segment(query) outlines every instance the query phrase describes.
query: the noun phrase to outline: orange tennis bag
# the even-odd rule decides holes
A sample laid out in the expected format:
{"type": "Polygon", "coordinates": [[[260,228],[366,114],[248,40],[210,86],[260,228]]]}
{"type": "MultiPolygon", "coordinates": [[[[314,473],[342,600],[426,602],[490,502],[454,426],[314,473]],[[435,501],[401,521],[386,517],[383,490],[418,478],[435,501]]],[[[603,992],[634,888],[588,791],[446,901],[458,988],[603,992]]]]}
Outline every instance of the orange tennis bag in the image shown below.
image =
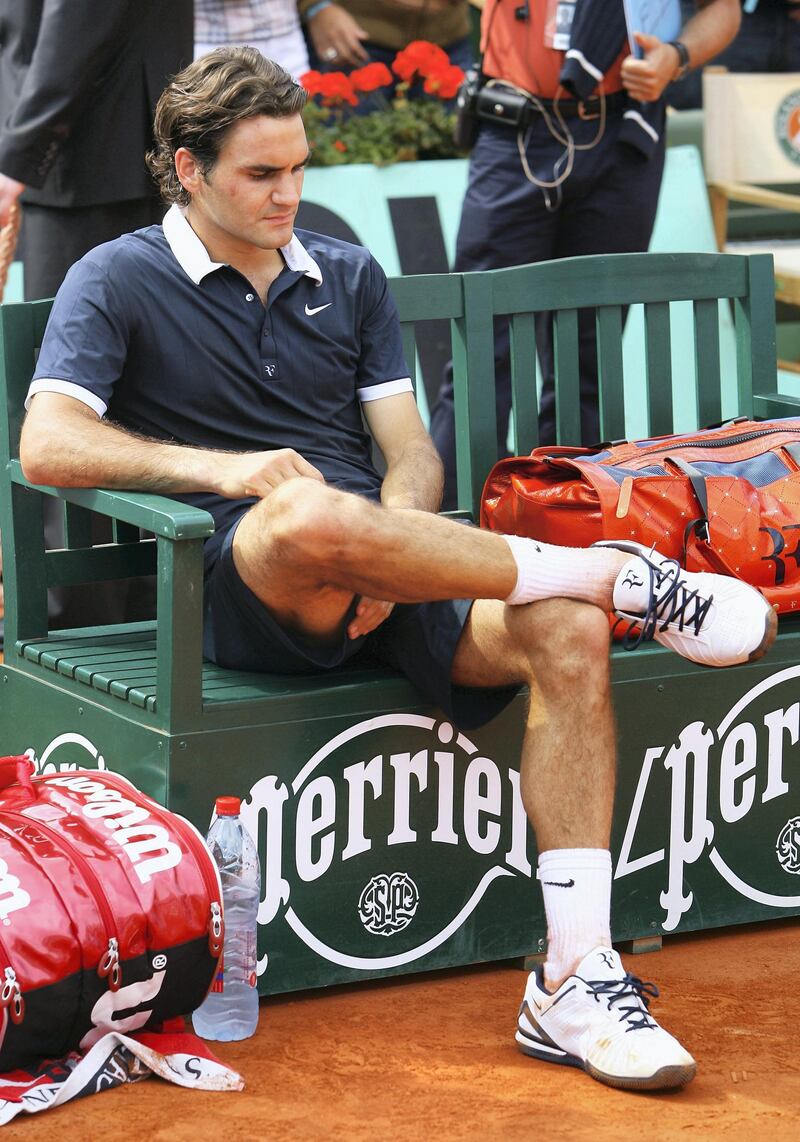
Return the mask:
{"type": "Polygon", "coordinates": [[[800,608],[800,417],[767,421],[736,420],[723,426],[686,435],[674,435],[589,448],[539,447],[526,457],[512,457],[498,462],[489,474],[482,497],[481,526],[508,534],[518,534],[565,546],[587,546],[600,539],[626,539],[657,547],[661,553],[676,559],[689,570],[710,571],[731,575],[756,586],[781,613],[800,608]]]}

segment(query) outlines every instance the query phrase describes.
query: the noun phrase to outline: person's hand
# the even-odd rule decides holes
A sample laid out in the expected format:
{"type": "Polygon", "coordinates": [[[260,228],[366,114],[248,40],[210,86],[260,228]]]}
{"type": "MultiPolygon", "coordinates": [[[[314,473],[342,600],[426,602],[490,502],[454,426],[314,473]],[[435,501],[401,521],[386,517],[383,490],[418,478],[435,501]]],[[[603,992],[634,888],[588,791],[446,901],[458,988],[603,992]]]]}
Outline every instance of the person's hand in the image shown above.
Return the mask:
{"type": "Polygon", "coordinates": [[[8,222],[11,208],[25,189],[25,185],[6,175],[0,174],[0,227],[4,227],[8,222]]]}
{"type": "Polygon", "coordinates": [[[367,32],[360,26],[353,16],[338,4],[331,3],[316,14],[308,23],[308,30],[317,55],[326,65],[355,67],[368,61],[369,56],[362,43],[368,36],[367,32]]]}
{"type": "Polygon", "coordinates": [[[659,99],[665,88],[674,78],[679,65],[678,55],[674,47],[649,34],[637,32],[633,35],[645,54],[641,60],[630,55],[623,62],[621,72],[622,83],[631,98],[641,102],[650,102],[659,99]]]}
{"type": "Polygon", "coordinates": [[[218,489],[223,496],[235,499],[253,496],[264,498],[277,487],[289,480],[300,477],[315,479],[324,483],[324,478],[320,471],[292,449],[286,448],[257,453],[245,453],[238,455],[225,455],[222,462],[218,489]]]}
{"type": "Polygon", "coordinates": [[[362,596],[357,605],[355,618],[348,624],[347,633],[349,638],[354,639],[375,629],[388,618],[394,607],[395,603],[377,600],[362,596]]]}

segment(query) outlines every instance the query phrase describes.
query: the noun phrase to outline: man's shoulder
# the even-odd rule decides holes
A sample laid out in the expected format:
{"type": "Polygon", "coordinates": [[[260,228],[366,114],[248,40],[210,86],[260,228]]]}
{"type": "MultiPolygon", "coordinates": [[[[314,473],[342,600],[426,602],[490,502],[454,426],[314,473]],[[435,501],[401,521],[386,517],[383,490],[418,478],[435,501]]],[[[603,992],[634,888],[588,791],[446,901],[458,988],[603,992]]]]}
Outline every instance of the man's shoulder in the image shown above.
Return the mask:
{"type": "Polygon", "coordinates": [[[338,266],[343,270],[348,267],[369,266],[374,260],[369,250],[363,246],[316,232],[296,228],[294,232],[296,237],[310,256],[321,263],[328,263],[334,267],[338,266]]]}
{"type": "Polygon", "coordinates": [[[110,276],[116,276],[121,273],[127,276],[139,272],[151,273],[161,264],[166,266],[170,264],[171,252],[160,225],[152,225],[145,228],[126,234],[95,247],[82,257],[76,265],[98,270],[110,276]]]}

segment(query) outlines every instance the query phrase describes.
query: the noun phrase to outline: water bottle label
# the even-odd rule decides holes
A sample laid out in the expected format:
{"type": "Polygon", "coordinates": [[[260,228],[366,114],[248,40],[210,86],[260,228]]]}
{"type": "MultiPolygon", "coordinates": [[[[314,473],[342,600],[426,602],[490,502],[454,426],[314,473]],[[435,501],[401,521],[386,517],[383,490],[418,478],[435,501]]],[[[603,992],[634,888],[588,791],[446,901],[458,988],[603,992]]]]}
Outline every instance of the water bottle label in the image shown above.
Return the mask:
{"type": "Polygon", "coordinates": [[[222,993],[224,990],[224,955],[220,955],[217,968],[210,991],[213,993],[222,993]]]}
{"type": "Polygon", "coordinates": [[[248,932],[246,947],[246,958],[245,963],[250,966],[250,970],[247,976],[247,981],[250,987],[255,987],[257,983],[257,977],[255,967],[257,960],[257,949],[256,945],[257,937],[255,930],[248,932]]]}

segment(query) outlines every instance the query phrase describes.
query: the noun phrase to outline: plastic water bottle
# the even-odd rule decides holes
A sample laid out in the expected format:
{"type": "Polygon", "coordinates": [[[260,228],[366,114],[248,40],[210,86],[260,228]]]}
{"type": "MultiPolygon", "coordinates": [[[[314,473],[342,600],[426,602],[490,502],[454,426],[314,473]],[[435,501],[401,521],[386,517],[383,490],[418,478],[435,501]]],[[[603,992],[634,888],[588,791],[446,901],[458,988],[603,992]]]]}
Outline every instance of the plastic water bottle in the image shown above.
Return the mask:
{"type": "Polygon", "coordinates": [[[257,850],[249,833],[240,820],[240,799],[235,797],[218,797],[215,804],[216,813],[207,836],[207,844],[220,872],[225,927],[223,953],[211,990],[202,1005],[193,1013],[192,1021],[195,1032],[205,1039],[229,1041],[245,1039],[253,1034],[257,1026],[259,1009],[256,970],[257,913],[260,896],[260,869],[257,850]]]}

